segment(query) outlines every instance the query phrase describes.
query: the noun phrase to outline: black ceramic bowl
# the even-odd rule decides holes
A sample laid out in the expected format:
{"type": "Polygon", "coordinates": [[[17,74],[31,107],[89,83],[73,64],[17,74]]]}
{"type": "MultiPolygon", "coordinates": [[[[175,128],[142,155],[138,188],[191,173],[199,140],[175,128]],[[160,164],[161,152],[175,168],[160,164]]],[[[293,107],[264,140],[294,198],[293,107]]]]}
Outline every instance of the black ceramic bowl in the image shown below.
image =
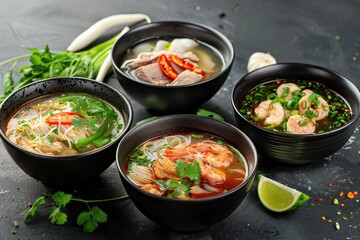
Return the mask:
{"type": "Polygon", "coordinates": [[[98,175],[108,168],[115,160],[116,147],[119,141],[125,133],[129,130],[132,120],[132,108],[129,102],[125,96],[115,89],[105,84],[97,82],[93,80],[80,78],[55,78],[33,83],[26,86],[16,91],[5,100],[0,107],[0,135],[7,151],[18,166],[26,173],[32,177],[47,184],[71,184],[83,182],[98,175]],[[104,100],[111,104],[120,111],[124,119],[123,133],[112,142],[98,149],[72,156],[48,156],[30,152],[19,147],[8,139],[5,134],[4,130],[9,119],[19,107],[34,99],[44,95],[60,93],[67,93],[65,92],[82,93],[87,93],[104,100]]]}
{"type": "Polygon", "coordinates": [[[219,222],[229,216],[239,205],[243,200],[249,191],[254,179],[258,163],[256,150],[250,139],[242,132],[233,126],[229,124],[208,118],[191,115],[170,115],[148,122],[129,131],[120,142],[117,151],[117,165],[123,185],[131,199],[138,209],[146,216],[155,222],[173,231],[180,232],[193,232],[203,230],[214,224],[219,222]],[[242,184],[227,192],[217,196],[201,199],[186,200],[172,199],[151,194],[137,187],[133,182],[129,180],[125,173],[125,163],[130,153],[139,145],[147,140],[160,135],[168,133],[177,133],[185,131],[195,131],[204,132],[224,139],[228,141],[243,154],[248,164],[248,177],[242,184]]]}
{"type": "Polygon", "coordinates": [[[136,27],[121,37],[115,44],[112,51],[112,63],[115,74],[121,85],[130,96],[147,109],[156,112],[180,112],[194,108],[208,101],[221,87],[227,78],[234,60],[234,49],[230,41],[222,34],[215,30],[205,26],[188,22],[165,21],[163,22],[156,22],[136,27]],[[125,74],[120,69],[124,61],[125,54],[129,48],[143,41],[165,36],[168,37],[176,37],[196,39],[212,46],[218,50],[223,56],[225,63],[223,70],[219,74],[204,81],[190,85],[178,86],[158,86],[142,81],[136,80],[125,74]]]}
{"type": "Polygon", "coordinates": [[[251,72],[244,76],[235,86],[232,92],[232,104],[236,120],[240,129],[242,129],[252,140],[263,157],[267,158],[271,158],[282,162],[294,164],[302,164],[325,158],[339,150],[348,140],[352,135],[357,125],[357,121],[359,117],[360,99],[360,95],[359,91],[353,83],[343,76],[335,72],[325,68],[311,65],[294,63],[285,63],[268,66],[251,72]],[[347,100],[353,113],[353,117],[350,123],[332,131],[314,135],[310,134],[302,135],[282,133],[276,132],[259,127],[255,125],[242,116],[238,110],[241,105],[241,101],[250,90],[257,86],[275,79],[311,80],[325,85],[339,94],[347,100]]]}

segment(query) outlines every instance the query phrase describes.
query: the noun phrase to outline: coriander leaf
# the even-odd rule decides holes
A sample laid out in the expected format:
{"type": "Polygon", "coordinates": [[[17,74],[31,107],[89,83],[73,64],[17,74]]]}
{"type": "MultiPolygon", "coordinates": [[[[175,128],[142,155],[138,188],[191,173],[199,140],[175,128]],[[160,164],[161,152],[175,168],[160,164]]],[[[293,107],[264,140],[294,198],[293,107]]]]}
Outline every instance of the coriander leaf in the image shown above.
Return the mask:
{"type": "Polygon", "coordinates": [[[197,111],[197,115],[200,116],[207,117],[211,117],[217,120],[224,121],[224,118],[220,115],[214,112],[209,111],[204,109],[200,109],[197,111]]]}
{"type": "Polygon", "coordinates": [[[195,162],[185,164],[185,162],[181,160],[179,160],[178,162],[177,160],[177,164],[175,167],[177,173],[181,178],[187,177],[191,180],[195,180],[198,179],[201,173],[201,170],[198,162],[197,161],[193,161],[195,162]]]}
{"type": "Polygon", "coordinates": [[[53,206],[52,208],[51,206],[51,212],[49,218],[51,223],[53,224],[60,225],[64,225],[67,221],[67,215],[63,212],[61,212],[60,207],[53,206]]]}
{"type": "Polygon", "coordinates": [[[72,195],[70,194],[66,194],[63,192],[58,191],[57,193],[56,191],[56,193],[52,195],[52,198],[57,206],[62,207],[63,207],[68,204],[71,200],[72,199],[72,195]]]}
{"type": "Polygon", "coordinates": [[[92,131],[96,131],[100,128],[101,124],[96,120],[97,119],[91,118],[86,119],[88,120],[87,128],[91,130],[92,131]]]}
{"type": "Polygon", "coordinates": [[[155,180],[156,184],[162,189],[168,190],[172,191],[166,195],[167,197],[172,198],[178,198],[181,196],[188,196],[188,194],[190,190],[191,187],[186,184],[181,183],[180,181],[172,180],[165,181],[161,180],[155,180]]]}
{"type": "Polygon", "coordinates": [[[150,165],[151,161],[147,156],[143,155],[141,150],[140,148],[136,148],[133,153],[130,157],[130,161],[138,165],[141,165],[146,166],[150,165]]]}
{"type": "Polygon", "coordinates": [[[77,219],[77,224],[80,226],[84,224],[90,216],[91,214],[89,212],[83,211],[85,212],[80,213],[77,219]]]}
{"type": "Polygon", "coordinates": [[[104,212],[99,208],[95,206],[93,208],[92,206],[91,212],[94,219],[99,223],[105,223],[107,220],[107,214],[104,212]]]}
{"type": "Polygon", "coordinates": [[[94,231],[98,226],[98,223],[105,223],[107,220],[107,214],[104,212],[99,208],[95,206],[89,211],[90,212],[85,211],[79,214],[78,218],[77,219],[77,223],[79,226],[83,226],[84,233],[85,232],[90,233],[94,231]]]}
{"type": "Polygon", "coordinates": [[[82,129],[84,126],[86,122],[86,119],[82,118],[78,116],[74,116],[71,120],[71,121],[74,125],[74,127],[78,129],[82,129]]]}
{"type": "Polygon", "coordinates": [[[25,216],[25,221],[29,220],[30,218],[35,216],[37,212],[39,206],[44,205],[45,203],[45,196],[40,196],[42,197],[37,198],[32,205],[32,206],[27,212],[25,216]]]}

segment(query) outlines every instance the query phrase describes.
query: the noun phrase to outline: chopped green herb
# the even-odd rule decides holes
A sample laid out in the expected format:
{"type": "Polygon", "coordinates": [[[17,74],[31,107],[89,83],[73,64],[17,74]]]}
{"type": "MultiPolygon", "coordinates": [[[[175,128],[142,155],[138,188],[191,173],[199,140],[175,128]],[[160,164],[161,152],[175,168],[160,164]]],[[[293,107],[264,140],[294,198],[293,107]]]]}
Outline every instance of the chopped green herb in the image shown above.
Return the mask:
{"type": "Polygon", "coordinates": [[[32,140],[36,139],[36,137],[32,132],[29,136],[32,140]]]}
{"type": "Polygon", "coordinates": [[[130,161],[138,165],[149,166],[151,164],[151,160],[146,156],[142,154],[142,152],[140,148],[136,148],[133,153],[130,157],[130,161]]]}
{"type": "Polygon", "coordinates": [[[180,160],[178,160],[176,165],[175,168],[178,175],[183,178],[186,177],[187,177],[191,180],[195,180],[199,178],[201,173],[201,170],[198,162],[196,161],[191,162],[193,163],[185,163],[184,161],[180,160]]]}
{"type": "Polygon", "coordinates": [[[191,134],[191,137],[198,139],[202,139],[204,136],[200,134],[191,134]]]}

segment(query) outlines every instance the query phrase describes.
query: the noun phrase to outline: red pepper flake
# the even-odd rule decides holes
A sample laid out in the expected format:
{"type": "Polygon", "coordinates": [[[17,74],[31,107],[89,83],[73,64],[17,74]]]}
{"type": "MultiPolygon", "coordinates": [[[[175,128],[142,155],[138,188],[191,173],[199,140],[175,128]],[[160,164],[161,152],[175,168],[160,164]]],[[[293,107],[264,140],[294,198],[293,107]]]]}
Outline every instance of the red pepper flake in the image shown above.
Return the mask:
{"type": "Polygon", "coordinates": [[[334,197],[331,195],[327,198],[332,199],[334,197]]]}
{"type": "Polygon", "coordinates": [[[354,193],[352,192],[348,192],[347,194],[347,198],[352,199],[355,197],[354,193]]]}
{"type": "Polygon", "coordinates": [[[318,197],[317,199],[316,197],[316,202],[322,202],[324,200],[322,198],[318,197]]]}
{"type": "Polygon", "coordinates": [[[332,189],[333,185],[332,183],[331,183],[329,183],[329,187],[331,187],[332,189]]]}
{"type": "Polygon", "coordinates": [[[358,195],[358,191],[354,191],[353,193],[355,197],[356,196],[358,195]]]}
{"type": "Polygon", "coordinates": [[[344,192],[340,192],[339,195],[341,198],[344,194],[344,192]]]}

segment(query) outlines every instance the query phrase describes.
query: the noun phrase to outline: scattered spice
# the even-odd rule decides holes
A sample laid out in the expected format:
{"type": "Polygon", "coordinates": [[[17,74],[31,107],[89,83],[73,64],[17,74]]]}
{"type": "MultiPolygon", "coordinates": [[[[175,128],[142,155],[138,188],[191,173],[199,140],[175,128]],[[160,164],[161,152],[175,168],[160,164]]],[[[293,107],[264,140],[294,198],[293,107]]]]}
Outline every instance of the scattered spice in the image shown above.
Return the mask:
{"type": "Polygon", "coordinates": [[[354,191],[353,193],[355,197],[356,196],[358,195],[358,191],[354,191]]]}
{"type": "Polygon", "coordinates": [[[329,221],[327,222],[332,223],[332,220],[330,219],[327,220],[329,221]]]}
{"type": "Polygon", "coordinates": [[[332,189],[333,185],[332,183],[331,183],[329,183],[329,187],[331,187],[332,189]]]}
{"type": "Polygon", "coordinates": [[[341,204],[342,208],[345,204],[343,203],[341,204]]]}
{"type": "Polygon", "coordinates": [[[348,221],[347,217],[343,216],[342,215],[342,219],[346,221],[347,219],[348,221]]]}
{"type": "Polygon", "coordinates": [[[357,199],[356,201],[358,204],[359,200],[359,199],[357,199]]]}
{"type": "Polygon", "coordinates": [[[341,215],[341,212],[339,211],[338,210],[337,215],[341,215]]]}
{"type": "Polygon", "coordinates": [[[324,200],[322,198],[318,197],[317,199],[316,197],[316,202],[322,202],[324,200]]]}
{"type": "Polygon", "coordinates": [[[340,228],[340,226],[338,222],[335,223],[335,227],[338,231],[340,228]]]}
{"type": "Polygon", "coordinates": [[[355,197],[354,193],[352,192],[348,192],[347,194],[347,198],[352,199],[355,197]]]}
{"type": "Polygon", "coordinates": [[[334,206],[335,205],[338,205],[339,203],[338,199],[335,198],[333,201],[334,206]]]}
{"type": "Polygon", "coordinates": [[[344,192],[340,192],[339,195],[341,198],[344,194],[344,192]]]}
{"type": "Polygon", "coordinates": [[[12,229],[12,234],[15,235],[16,235],[16,230],[14,229],[12,229]]]}
{"type": "Polygon", "coordinates": [[[322,216],[321,218],[324,222],[326,220],[325,216],[322,216]]]}
{"type": "Polygon", "coordinates": [[[13,224],[15,228],[19,228],[19,224],[17,220],[14,220],[13,224]]]}
{"type": "Polygon", "coordinates": [[[310,206],[315,206],[315,203],[311,203],[310,206]]]}

